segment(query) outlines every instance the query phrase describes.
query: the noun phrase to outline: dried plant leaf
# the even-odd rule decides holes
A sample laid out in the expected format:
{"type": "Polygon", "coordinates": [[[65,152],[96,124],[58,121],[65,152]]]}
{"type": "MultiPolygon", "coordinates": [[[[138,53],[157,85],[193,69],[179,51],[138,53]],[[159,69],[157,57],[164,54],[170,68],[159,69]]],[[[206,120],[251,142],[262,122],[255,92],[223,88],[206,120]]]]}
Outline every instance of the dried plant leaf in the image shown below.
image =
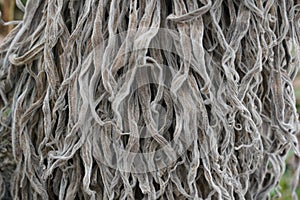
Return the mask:
{"type": "MultiPolygon", "coordinates": [[[[0,195],[6,198],[25,199],[267,199],[272,189],[276,188],[285,169],[286,154],[291,150],[299,155],[297,148],[298,116],[295,106],[295,98],[292,82],[296,75],[299,62],[300,5],[298,1],[278,0],[241,1],[231,0],[127,0],[87,0],[83,1],[65,0],[28,0],[25,7],[18,0],[17,5],[25,12],[24,17],[9,34],[0,46],[0,98],[1,136],[0,149],[5,149],[0,155],[0,195]]],[[[296,170],[295,179],[292,187],[295,191],[300,170],[296,170]]]]}

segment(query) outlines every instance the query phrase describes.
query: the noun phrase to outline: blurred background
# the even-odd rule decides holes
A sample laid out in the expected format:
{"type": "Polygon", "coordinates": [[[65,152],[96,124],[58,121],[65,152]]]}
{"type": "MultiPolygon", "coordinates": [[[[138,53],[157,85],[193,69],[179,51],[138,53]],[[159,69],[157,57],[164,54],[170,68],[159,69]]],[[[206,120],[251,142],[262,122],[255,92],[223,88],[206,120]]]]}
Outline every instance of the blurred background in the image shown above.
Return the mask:
{"type": "MultiPolygon", "coordinates": [[[[293,172],[296,168],[295,163],[295,157],[294,157],[291,152],[288,156],[287,161],[287,166],[286,171],[279,185],[280,185],[280,191],[282,195],[279,199],[280,200],[287,200],[292,199],[291,197],[291,193],[290,186],[294,177],[293,176],[293,172]]],[[[15,4],[15,0],[0,0],[1,19],[6,22],[8,21],[22,19],[23,15],[23,13],[17,8],[15,4]]],[[[295,81],[294,82],[294,87],[296,95],[297,103],[296,103],[298,111],[299,114],[300,112],[300,72],[299,74],[295,81]]],[[[0,23],[0,43],[1,43],[3,39],[9,32],[13,27],[14,26],[2,26],[2,23],[0,23]]],[[[297,195],[300,200],[300,184],[298,184],[297,191],[297,195]]],[[[274,197],[276,191],[272,191],[270,195],[274,197]]],[[[25,5],[27,0],[21,0],[21,2],[25,5]]]]}

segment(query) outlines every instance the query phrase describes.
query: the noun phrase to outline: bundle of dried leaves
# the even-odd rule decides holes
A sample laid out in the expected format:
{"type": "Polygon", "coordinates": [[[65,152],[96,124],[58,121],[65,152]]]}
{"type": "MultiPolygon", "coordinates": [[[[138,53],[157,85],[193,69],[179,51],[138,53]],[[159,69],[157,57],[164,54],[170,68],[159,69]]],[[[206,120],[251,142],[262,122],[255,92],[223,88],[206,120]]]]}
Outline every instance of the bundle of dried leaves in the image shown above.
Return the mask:
{"type": "MultiPolygon", "coordinates": [[[[17,5],[25,14],[23,18],[10,33],[0,47],[0,99],[1,133],[0,180],[2,197],[20,199],[218,199],[267,199],[271,189],[276,188],[285,169],[285,158],[290,149],[297,153],[297,141],[295,135],[298,130],[297,116],[292,81],[295,77],[299,63],[300,2],[296,0],[188,0],[33,0],[29,0],[25,6],[18,0],[17,5]]],[[[291,188],[296,188],[297,180],[291,188]]]]}

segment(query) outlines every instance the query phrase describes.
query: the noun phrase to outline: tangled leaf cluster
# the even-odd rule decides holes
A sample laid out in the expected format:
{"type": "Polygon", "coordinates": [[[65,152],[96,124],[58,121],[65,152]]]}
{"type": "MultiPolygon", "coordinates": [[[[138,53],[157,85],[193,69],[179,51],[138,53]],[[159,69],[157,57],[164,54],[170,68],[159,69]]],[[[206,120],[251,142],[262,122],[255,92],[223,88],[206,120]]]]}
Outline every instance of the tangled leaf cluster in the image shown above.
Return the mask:
{"type": "MultiPolygon", "coordinates": [[[[222,199],[269,199],[270,191],[278,186],[279,181],[285,170],[285,157],[290,150],[297,154],[298,116],[296,112],[294,91],[292,86],[299,64],[300,4],[298,0],[86,0],[28,0],[25,6],[18,0],[17,5],[24,13],[24,17],[10,33],[0,47],[0,115],[1,119],[0,134],[0,195],[5,198],[24,199],[222,199]]],[[[297,182],[292,185],[294,199],[297,182]]]]}

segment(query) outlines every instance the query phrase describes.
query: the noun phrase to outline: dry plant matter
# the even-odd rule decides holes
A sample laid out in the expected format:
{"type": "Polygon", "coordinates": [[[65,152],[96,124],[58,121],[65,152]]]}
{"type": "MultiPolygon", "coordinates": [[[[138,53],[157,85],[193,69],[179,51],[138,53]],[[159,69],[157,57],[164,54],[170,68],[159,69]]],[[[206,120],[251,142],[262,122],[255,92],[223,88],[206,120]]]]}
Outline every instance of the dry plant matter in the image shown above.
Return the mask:
{"type": "MultiPolygon", "coordinates": [[[[15,18],[14,17],[15,1],[11,0],[6,0],[2,1],[4,2],[0,1],[1,8],[2,6],[3,15],[2,17],[4,21],[11,21],[15,18]]],[[[12,25],[4,27],[0,25],[0,29],[1,27],[0,33],[5,35],[9,32],[10,32],[13,27],[12,25]]]]}
{"type": "MultiPolygon", "coordinates": [[[[1,126],[0,157],[1,173],[0,180],[2,196],[6,198],[25,199],[204,199],[266,199],[272,189],[276,188],[285,168],[285,159],[289,149],[298,154],[296,136],[298,125],[292,81],[295,77],[299,64],[300,2],[296,0],[172,0],[29,0],[25,7],[17,0],[17,6],[25,12],[24,17],[8,35],[0,47],[0,105],[1,126]]],[[[295,190],[298,174],[291,188],[295,190]]]]}

